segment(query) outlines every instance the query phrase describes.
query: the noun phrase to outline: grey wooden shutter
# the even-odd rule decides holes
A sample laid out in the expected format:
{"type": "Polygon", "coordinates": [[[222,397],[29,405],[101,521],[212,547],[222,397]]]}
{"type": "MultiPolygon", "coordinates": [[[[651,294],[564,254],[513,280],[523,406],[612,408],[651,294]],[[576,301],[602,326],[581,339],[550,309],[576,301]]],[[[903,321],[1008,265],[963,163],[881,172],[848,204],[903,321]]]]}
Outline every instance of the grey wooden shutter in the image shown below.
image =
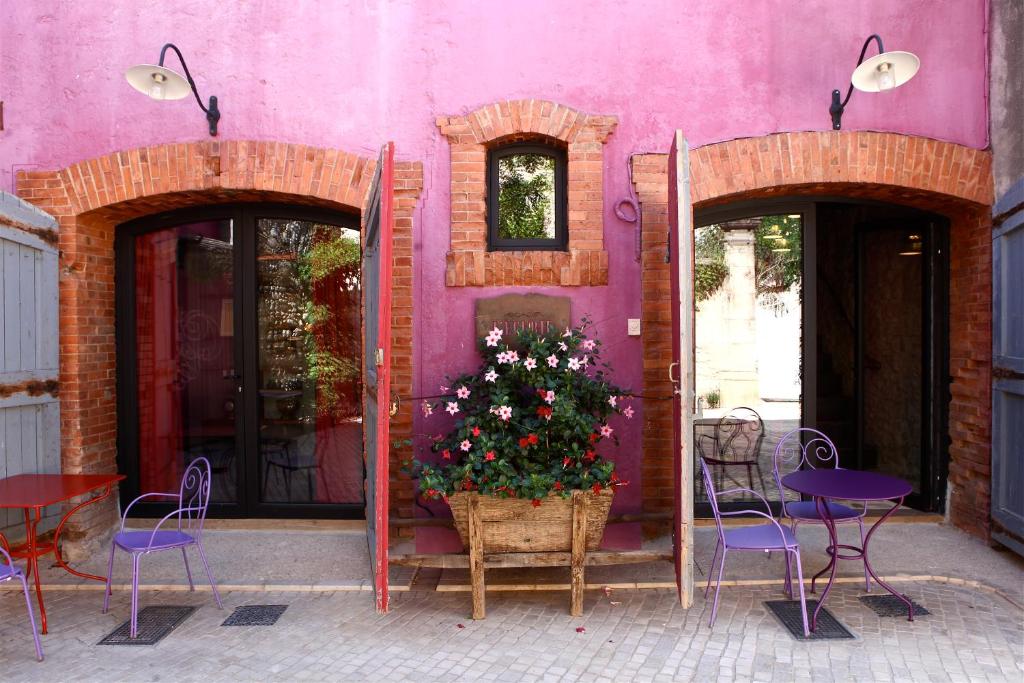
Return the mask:
{"type": "MultiPolygon", "coordinates": [[[[57,223],[52,217],[10,194],[0,191],[0,478],[23,473],[56,473],[60,471],[60,421],[57,385],[59,362],[58,329],[58,274],[57,223]]],[[[0,511],[0,527],[20,527],[24,521],[19,511],[0,511]]]]}

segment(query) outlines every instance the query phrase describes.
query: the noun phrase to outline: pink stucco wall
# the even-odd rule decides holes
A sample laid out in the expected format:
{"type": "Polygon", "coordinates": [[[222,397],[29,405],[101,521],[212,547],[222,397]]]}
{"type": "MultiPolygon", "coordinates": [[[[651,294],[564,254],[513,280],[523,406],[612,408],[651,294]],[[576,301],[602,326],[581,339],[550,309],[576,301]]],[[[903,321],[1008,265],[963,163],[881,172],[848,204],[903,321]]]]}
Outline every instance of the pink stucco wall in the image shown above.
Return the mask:
{"type": "MultiPolygon", "coordinates": [[[[222,114],[220,138],[288,141],[373,155],[385,139],[395,140],[399,158],[424,161],[425,181],[415,240],[417,393],[432,393],[443,375],[472,365],[472,306],[483,291],[444,287],[444,255],[448,248],[448,145],[434,125],[436,116],[463,113],[492,101],[520,98],[549,99],[586,111],[620,117],[605,152],[605,244],[611,255],[609,286],[571,290],[575,315],[590,313],[598,322],[622,385],[638,387],[641,375],[639,339],[626,337],[626,317],[640,317],[639,269],[634,260],[634,227],[617,219],[611,207],[628,193],[627,159],[634,152],[667,151],[672,129],[683,128],[693,146],[780,131],[827,130],[830,89],[845,86],[865,36],[878,31],[889,49],[912,50],[922,58],[922,72],[907,85],[889,94],[854,94],[843,127],[903,132],[979,147],[987,146],[985,2],[957,0],[768,0],[757,2],[654,0],[521,0],[515,4],[466,0],[345,1],[311,0],[125,2],[28,0],[0,4],[0,99],[4,100],[5,130],[0,132],[0,188],[10,190],[15,168],[53,169],[115,150],[205,138],[205,120],[192,100],[158,104],[131,90],[121,74],[130,64],[155,61],[162,43],[172,40],[182,48],[204,96],[219,95],[222,114]]],[[[625,477],[639,483],[639,418],[622,430],[625,477]]],[[[640,487],[624,490],[618,508],[637,509],[640,487]]]]}

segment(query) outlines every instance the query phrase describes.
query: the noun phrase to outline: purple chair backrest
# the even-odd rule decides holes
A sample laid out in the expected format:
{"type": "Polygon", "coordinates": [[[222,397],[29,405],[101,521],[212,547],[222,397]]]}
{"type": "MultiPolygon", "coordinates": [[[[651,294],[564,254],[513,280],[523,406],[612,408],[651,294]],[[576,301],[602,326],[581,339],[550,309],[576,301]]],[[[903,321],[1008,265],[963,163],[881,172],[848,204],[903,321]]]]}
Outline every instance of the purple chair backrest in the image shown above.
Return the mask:
{"type": "Polygon", "coordinates": [[[838,452],[834,444],[828,436],[821,432],[812,428],[797,428],[784,435],[776,447],[773,459],[773,473],[779,491],[780,501],[785,500],[785,490],[780,479],[786,474],[807,468],[814,469],[821,467],[832,469],[840,469],[838,452]]]}
{"type": "Polygon", "coordinates": [[[182,477],[179,493],[179,512],[178,516],[179,530],[192,531],[197,534],[201,534],[209,502],[211,486],[211,467],[209,461],[204,457],[198,457],[189,464],[182,477]]]}
{"type": "Polygon", "coordinates": [[[724,460],[736,460],[743,461],[756,460],[765,434],[763,421],[756,411],[747,407],[737,407],[732,409],[717,422],[715,435],[718,454],[724,460]]]}
{"type": "Polygon", "coordinates": [[[708,466],[704,459],[700,458],[701,469],[708,501],[711,507],[716,524],[720,541],[724,544],[724,530],[722,525],[720,512],[717,502],[717,495],[708,466]]]}

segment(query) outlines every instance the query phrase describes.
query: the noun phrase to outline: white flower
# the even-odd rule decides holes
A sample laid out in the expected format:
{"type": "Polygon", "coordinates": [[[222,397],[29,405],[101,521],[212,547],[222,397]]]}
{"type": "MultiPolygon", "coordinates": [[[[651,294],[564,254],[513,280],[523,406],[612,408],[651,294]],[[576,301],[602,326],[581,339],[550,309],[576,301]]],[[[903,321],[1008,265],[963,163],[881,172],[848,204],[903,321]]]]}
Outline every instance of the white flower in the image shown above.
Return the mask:
{"type": "Polygon", "coordinates": [[[508,356],[506,352],[499,352],[496,357],[497,363],[500,364],[504,364],[508,362],[508,356]]]}
{"type": "Polygon", "coordinates": [[[513,412],[511,407],[507,406],[500,406],[497,411],[498,416],[504,421],[509,421],[511,418],[513,412]]]}
{"type": "Polygon", "coordinates": [[[503,334],[501,330],[497,327],[493,328],[485,339],[486,345],[490,347],[496,346],[501,339],[503,334]]]}
{"type": "Polygon", "coordinates": [[[553,368],[557,367],[559,362],[558,358],[553,354],[546,358],[548,365],[553,368]]]}
{"type": "Polygon", "coordinates": [[[568,349],[567,345],[563,342],[559,342],[558,346],[561,351],[567,351],[568,349]]]}
{"type": "Polygon", "coordinates": [[[487,382],[493,382],[497,379],[498,375],[492,368],[486,373],[484,377],[487,382]]]}
{"type": "Polygon", "coordinates": [[[456,393],[457,397],[460,399],[466,399],[470,397],[471,393],[469,389],[464,386],[460,386],[456,393]]]}
{"type": "Polygon", "coordinates": [[[545,395],[544,399],[549,405],[554,403],[555,398],[555,392],[552,390],[548,390],[545,395]]]}
{"type": "Polygon", "coordinates": [[[457,402],[447,402],[446,410],[449,414],[454,415],[459,412],[459,406],[457,402]]]}
{"type": "Polygon", "coordinates": [[[531,357],[527,357],[524,362],[524,367],[528,370],[532,370],[536,368],[537,363],[535,359],[531,357]]]}
{"type": "Polygon", "coordinates": [[[580,361],[576,358],[570,358],[568,361],[568,369],[573,370],[578,370],[581,366],[580,361]]]}
{"type": "Polygon", "coordinates": [[[461,442],[460,446],[461,450],[465,451],[469,451],[470,450],[472,446],[471,442],[467,439],[461,442]]]}
{"type": "Polygon", "coordinates": [[[565,338],[571,337],[572,333],[570,328],[568,326],[564,331],[562,335],[565,338]]]}
{"type": "Polygon", "coordinates": [[[617,397],[613,395],[609,397],[608,401],[611,407],[616,407],[617,401],[617,397]]]}
{"type": "Polygon", "coordinates": [[[580,360],[581,365],[585,366],[587,365],[589,361],[589,357],[587,355],[583,355],[580,360]]]}

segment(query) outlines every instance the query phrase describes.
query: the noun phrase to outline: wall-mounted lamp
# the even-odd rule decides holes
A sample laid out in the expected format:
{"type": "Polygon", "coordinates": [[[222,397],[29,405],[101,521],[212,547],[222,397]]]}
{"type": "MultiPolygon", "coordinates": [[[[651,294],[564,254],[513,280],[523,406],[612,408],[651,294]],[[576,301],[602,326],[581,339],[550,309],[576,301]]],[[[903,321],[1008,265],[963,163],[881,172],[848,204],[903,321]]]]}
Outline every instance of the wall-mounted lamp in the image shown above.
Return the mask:
{"type": "Polygon", "coordinates": [[[872,34],[865,42],[861,51],[857,66],[851,77],[851,82],[845,98],[840,102],[841,92],[837,89],[832,91],[832,102],[829,110],[832,118],[832,126],[834,130],[840,130],[842,115],[855,87],[859,90],[867,92],[879,92],[893,89],[909,81],[917,72],[920,66],[920,59],[914,53],[899,51],[885,52],[881,38],[876,34],[872,34]],[[879,54],[865,61],[864,57],[867,49],[872,40],[877,42],[879,54]]]}
{"type": "Polygon", "coordinates": [[[204,106],[181,52],[175,45],[168,43],[161,50],[158,65],[141,64],[129,68],[124,74],[132,87],[155,100],[177,100],[187,97],[190,91],[194,94],[197,102],[206,115],[209,125],[210,136],[217,136],[217,125],[221,115],[218,108],[218,98],[214,96],[209,97],[209,106],[204,106]],[[166,52],[169,48],[176,53],[184,71],[184,76],[163,66],[166,52]]]}

